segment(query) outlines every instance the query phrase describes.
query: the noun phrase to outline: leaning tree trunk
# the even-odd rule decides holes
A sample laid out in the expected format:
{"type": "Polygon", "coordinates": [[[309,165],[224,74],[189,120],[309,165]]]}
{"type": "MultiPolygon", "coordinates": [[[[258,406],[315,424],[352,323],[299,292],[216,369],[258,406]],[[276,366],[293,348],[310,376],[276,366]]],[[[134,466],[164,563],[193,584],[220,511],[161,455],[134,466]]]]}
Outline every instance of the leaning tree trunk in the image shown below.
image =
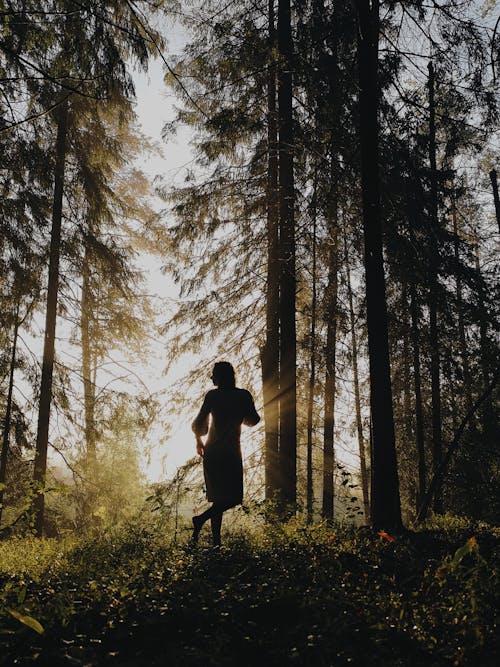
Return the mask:
{"type": "Polygon", "coordinates": [[[278,15],[277,39],[280,64],[278,75],[279,163],[279,223],[281,269],[280,274],[280,297],[279,301],[280,323],[280,435],[279,447],[281,494],[283,505],[292,508],[296,502],[296,452],[297,448],[296,415],[296,329],[295,314],[296,292],[295,252],[294,195],[294,183],[292,94],[293,45],[292,40],[290,0],[278,0],[278,15]]]}
{"type": "Polygon", "coordinates": [[[278,453],[279,449],[279,286],[280,279],[279,246],[278,168],[276,98],[276,65],[273,51],[276,43],[274,7],[274,0],[269,0],[268,18],[269,22],[269,49],[271,61],[268,75],[267,106],[268,167],[267,184],[267,254],[266,317],[266,338],[261,353],[265,431],[265,498],[269,500],[274,498],[280,486],[278,453]]]}
{"type": "Polygon", "coordinates": [[[11,355],[11,359],[9,373],[9,379],[2,443],[0,458],[0,525],[2,517],[6,477],[7,463],[9,448],[11,421],[14,380],[19,322],[19,300],[16,307],[11,355]]]}
{"type": "Polygon", "coordinates": [[[373,428],[371,522],[374,529],[398,530],[402,526],[395,440],[389,356],[387,311],[384,268],[383,263],[380,199],[378,108],[379,104],[378,59],[379,7],[378,0],[356,0],[358,24],[358,45],[360,132],[363,221],[365,249],[364,259],[365,263],[368,342],[371,392],[370,402],[373,428]]]}
{"type": "Polygon", "coordinates": [[[442,485],[444,477],[448,469],[451,460],[461,443],[464,432],[473,419],[477,411],[486,400],[490,398],[491,394],[498,384],[500,380],[500,368],[497,368],[491,381],[467,412],[455,434],[439,467],[434,473],[422,502],[417,518],[418,523],[424,521],[427,517],[433,497],[437,489],[442,485]]]}
{"type": "Polygon", "coordinates": [[[351,335],[352,364],[353,368],[354,392],[357,432],[360,463],[360,468],[363,498],[364,517],[367,524],[370,524],[370,515],[369,492],[368,473],[366,461],[366,453],[361,412],[358,363],[358,351],[355,316],[351,281],[350,266],[347,238],[347,233],[344,226],[344,245],[349,312],[351,335]]]}
{"type": "Polygon", "coordinates": [[[56,144],[55,176],[52,215],[52,224],[50,246],[46,316],[41,381],[34,470],[34,480],[36,496],[34,501],[35,517],[35,530],[37,535],[41,537],[43,529],[45,497],[44,490],[46,475],[48,440],[54,359],[55,337],[59,280],[59,270],[62,212],[66,150],[66,141],[68,118],[68,104],[67,99],[59,108],[56,144]]]}
{"type": "MultiPolygon", "coordinates": [[[[434,92],[435,76],[432,62],[428,64],[429,76],[428,80],[429,98],[429,154],[430,176],[430,218],[429,241],[430,246],[429,269],[429,298],[428,302],[429,316],[430,360],[432,419],[432,439],[433,469],[434,475],[440,466],[442,455],[442,428],[441,405],[440,368],[440,357],[438,327],[438,274],[439,256],[437,236],[438,232],[438,203],[437,180],[436,145],[435,107],[434,92]]],[[[442,488],[438,488],[434,496],[434,510],[437,514],[443,512],[442,488]]]]}

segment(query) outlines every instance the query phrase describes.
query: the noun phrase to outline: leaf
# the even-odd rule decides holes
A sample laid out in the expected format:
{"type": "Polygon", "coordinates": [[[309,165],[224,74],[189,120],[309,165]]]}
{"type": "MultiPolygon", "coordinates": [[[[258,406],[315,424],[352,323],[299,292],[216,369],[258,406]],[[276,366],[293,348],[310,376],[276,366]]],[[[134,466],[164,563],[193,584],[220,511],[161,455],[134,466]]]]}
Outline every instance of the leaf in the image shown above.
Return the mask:
{"type": "Polygon", "coordinates": [[[17,611],[9,608],[5,608],[9,613],[20,622],[30,628],[36,631],[37,633],[42,634],[44,630],[43,626],[35,619],[27,615],[24,615],[17,611]]]}
{"type": "Polygon", "coordinates": [[[478,549],[477,542],[476,538],[473,536],[467,540],[463,546],[457,549],[454,555],[452,562],[453,566],[458,566],[465,556],[469,554],[478,549]]]}

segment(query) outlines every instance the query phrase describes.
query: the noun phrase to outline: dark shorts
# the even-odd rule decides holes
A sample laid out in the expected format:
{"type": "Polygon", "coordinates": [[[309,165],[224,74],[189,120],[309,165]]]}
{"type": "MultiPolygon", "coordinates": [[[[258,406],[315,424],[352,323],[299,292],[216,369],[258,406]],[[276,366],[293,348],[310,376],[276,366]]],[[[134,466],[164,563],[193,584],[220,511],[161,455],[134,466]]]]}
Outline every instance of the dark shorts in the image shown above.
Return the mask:
{"type": "Polygon", "coordinates": [[[212,446],[208,445],[205,449],[203,460],[203,466],[207,497],[208,501],[218,503],[224,503],[241,504],[243,499],[243,470],[241,454],[239,449],[231,448],[231,449],[212,446]]]}

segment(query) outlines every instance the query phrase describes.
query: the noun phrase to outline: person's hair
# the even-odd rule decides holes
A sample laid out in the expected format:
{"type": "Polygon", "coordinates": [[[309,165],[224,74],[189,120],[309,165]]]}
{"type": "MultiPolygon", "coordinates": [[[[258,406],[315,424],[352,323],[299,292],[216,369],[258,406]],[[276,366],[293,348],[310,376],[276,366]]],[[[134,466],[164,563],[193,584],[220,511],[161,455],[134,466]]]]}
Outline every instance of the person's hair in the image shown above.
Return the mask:
{"type": "Polygon", "coordinates": [[[235,388],[235,374],[233,366],[228,362],[217,362],[214,366],[212,374],[212,379],[215,385],[221,388],[235,388]]]}

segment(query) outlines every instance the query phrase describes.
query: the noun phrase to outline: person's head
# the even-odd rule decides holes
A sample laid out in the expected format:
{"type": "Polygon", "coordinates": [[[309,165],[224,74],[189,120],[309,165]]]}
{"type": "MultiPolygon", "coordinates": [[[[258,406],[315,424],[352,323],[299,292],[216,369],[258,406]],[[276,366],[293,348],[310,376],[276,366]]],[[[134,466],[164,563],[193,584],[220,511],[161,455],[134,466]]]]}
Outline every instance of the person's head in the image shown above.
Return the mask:
{"type": "Polygon", "coordinates": [[[235,388],[235,374],[233,366],[228,362],[217,362],[214,366],[211,378],[213,382],[217,387],[222,388],[235,388]]]}

